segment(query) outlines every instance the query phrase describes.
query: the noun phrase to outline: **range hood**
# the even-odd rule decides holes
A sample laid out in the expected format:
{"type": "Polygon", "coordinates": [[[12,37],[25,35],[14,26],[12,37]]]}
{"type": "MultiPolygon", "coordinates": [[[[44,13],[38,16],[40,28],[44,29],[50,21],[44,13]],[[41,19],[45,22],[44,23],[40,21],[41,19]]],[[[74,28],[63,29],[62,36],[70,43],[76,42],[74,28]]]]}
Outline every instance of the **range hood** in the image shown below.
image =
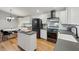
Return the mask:
{"type": "Polygon", "coordinates": [[[55,19],[59,17],[56,17],[56,10],[52,10],[50,13],[50,17],[46,19],[55,19]]]}

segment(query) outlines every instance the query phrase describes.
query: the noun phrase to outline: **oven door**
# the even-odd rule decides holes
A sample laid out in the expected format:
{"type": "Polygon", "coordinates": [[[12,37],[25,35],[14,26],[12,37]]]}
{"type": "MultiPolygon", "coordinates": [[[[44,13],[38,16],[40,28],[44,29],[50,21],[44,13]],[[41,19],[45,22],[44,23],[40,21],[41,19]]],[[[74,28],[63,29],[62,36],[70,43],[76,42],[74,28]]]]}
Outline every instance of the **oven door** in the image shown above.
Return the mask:
{"type": "Polygon", "coordinates": [[[48,29],[47,34],[47,36],[48,40],[47,38],[48,41],[56,43],[57,39],[57,34],[58,30],[56,29],[48,29]]]}

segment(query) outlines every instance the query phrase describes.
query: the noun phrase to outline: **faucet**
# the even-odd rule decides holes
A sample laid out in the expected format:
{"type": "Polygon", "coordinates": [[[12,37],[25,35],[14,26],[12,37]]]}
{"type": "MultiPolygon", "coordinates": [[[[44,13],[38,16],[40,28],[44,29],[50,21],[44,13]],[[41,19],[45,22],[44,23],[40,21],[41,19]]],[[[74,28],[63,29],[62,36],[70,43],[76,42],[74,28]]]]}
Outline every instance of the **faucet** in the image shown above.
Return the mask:
{"type": "Polygon", "coordinates": [[[76,38],[78,38],[78,30],[76,26],[72,26],[71,29],[74,28],[75,28],[76,32],[76,38]]]}

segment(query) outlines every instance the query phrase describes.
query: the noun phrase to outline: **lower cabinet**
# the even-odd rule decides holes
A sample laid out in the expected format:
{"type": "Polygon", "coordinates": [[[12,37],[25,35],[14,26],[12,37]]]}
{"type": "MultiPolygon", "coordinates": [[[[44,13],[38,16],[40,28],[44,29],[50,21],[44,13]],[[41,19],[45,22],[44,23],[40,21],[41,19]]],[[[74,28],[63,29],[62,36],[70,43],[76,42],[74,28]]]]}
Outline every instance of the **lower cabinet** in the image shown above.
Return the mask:
{"type": "Polygon", "coordinates": [[[37,48],[36,39],[36,33],[31,34],[27,34],[27,32],[23,33],[22,32],[18,32],[18,37],[17,38],[18,42],[18,46],[22,48],[24,50],[29,51],[33,51],[37,48]]]}
{"type": "Polygon", "coordinates": [[[41,29],[40,32],[40,37],[43,39],[47,39],[47,30],[43,29],[41,29]]]}

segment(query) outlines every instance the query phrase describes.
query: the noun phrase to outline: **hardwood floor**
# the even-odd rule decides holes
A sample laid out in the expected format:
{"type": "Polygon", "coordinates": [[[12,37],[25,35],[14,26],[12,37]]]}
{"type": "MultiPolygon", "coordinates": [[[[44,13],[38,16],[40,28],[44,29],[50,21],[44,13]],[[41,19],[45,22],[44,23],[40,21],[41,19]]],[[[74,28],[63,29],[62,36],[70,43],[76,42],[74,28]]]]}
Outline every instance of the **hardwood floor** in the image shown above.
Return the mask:
{"type": "MultiPolygon", "coordinates": [[[[6,41],[0,42],[0,51],[21,51],[21,49],[17,46],[17,42],[16,38],[12,38],[14,39],[10,39],[6,41]]],[[[37,51],[53,51],[55,47],[55,44],[42,39],[37,39],[37,51]]]]}
{"type": "Polygon", "coordinates": [[[37,51],[53,51],[55,47],[55,43],[52,43],[48,41],[42,39],[38,39],[37,42],[37,51]]]}
{"type": "Polygon", "coordinates": [[[17,46],[17,42],[16,39],[9,39],[9,40],[1,42],[0,43],[0,51],[20,51],[21,49],[17,46]]]}

